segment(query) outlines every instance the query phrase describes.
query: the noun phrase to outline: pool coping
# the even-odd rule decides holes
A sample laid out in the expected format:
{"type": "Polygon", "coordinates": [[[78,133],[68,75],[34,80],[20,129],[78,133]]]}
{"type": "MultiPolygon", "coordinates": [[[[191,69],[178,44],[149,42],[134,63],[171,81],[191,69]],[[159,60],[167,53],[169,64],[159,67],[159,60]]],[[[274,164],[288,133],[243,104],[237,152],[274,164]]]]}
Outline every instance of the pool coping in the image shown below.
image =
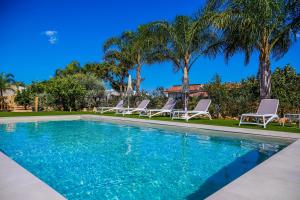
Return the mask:
{"type": "Polygon", "coordinates": [[[264,130],[244,128],[234,127],[220,126],[200,124],[187,123],[156,120],[143,119],[133,118],[129,118],[114,116],[110,116],[96,115],[88,114],[82,115],[68,115],[46,116],[30,116],[8,117],[0,117],[0,124],[3,123],[26,122],[44,121],[67,120],[89,119],[108,120],[113,121],[134,122],[150,124],[154,124],[168,126],[174,126],[186,128],[191,128],[209,130],[227,132],[259,136],[271,137],[278,138],[294,139],[295,140],[300,139],[300,133],[295,133],[278,131],[264,130]]]}
{"type": "MultiPolygon", "coordinates": [[[[105,120],[126,122],[132,122],[189,128],[203,129],[216,131],[231,132],[249,135],[287,139],[292,139],[295,141],[284,149],[225,186],[207,198],[211,200],[226,199],[275,199],[299,199],[300,195],[300,181],[300,134],[265,130],[250,129],[208,125],[153,120],[130,118],[117,117],[94,115],[61,115],[59,116],[37,116],[15,117],[10,117],[0,118],[0,123],[28,122],[43,121],[68,120],[90,119],[91,120],[105,120]]],[[[28,196],[32,199],[65,199],[60,194],[26,170],[14,161],[0,152],[0,165],[6,166],[3,163],[10,161],[11,168],[1,167],[0,172],[0,197],[7,194],[10,195],[10,199],[23,199],[28,196]],[[36,181],[36,185],[28,190],[24,189],[21,197],[19,192],[9,192],[2,189],[3,187],[16,188],[26,188],[26,186],[36,181]],[[14,168],[18,168],[19,173],[13,174],[17,176],[9,183],[10,179],[5,180],[1,177],[10,177],[14,168]],[[32,178],[23,179],[24,175],[32,178]],[[42,198],[39,194],[45,194],[42,198]],[[27,173],[32,175],[30,176],[27,173]]]]}

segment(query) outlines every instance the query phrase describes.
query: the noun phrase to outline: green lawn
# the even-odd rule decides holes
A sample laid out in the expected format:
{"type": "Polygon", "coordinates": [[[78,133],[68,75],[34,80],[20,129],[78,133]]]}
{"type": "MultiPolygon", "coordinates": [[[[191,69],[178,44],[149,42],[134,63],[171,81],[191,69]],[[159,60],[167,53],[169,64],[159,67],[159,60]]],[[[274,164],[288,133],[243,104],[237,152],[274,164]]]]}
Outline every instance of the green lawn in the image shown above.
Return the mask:
{"type": "MultiPolygon", "coordinates": [[[[53,111],[49,112],[29,112],[25,113],[5,112],[0,112],[0,117],[7,117],[26,116],[39,116],[60,115],[65,115],[86,114],[95,114],[92,112],[70,112],[56,111],[53,111]]],[[[266,130],[280,131],[287,132],[300,133],[300,128],[298,128],[298,125],[287,126],[283,127],[280,124],[276,123],[272,123],[268,125],[266,129],[262,129],[264,128],[260,126],[250,125],[244,125],[240,127],[244,128],[248,128],[266,130]]],[[[221,126],[238,127],[238,121],[234,120],[215,119],[211,120],[205,119],[193,119],[188,122],[189,123],[201,124],[214,125],[221,126]]],[[[183,123],[187,123],[183,120],[172,120],[168,117],[154,117],[150,119],[146,117],[140,117],[143,119],[155,120],[170,121],[174,121],[183,123]]],[[[106,113],[105,116],[116,116],[120,117],[123,115],[116,115],[113,113],[106,113]]],[[[124,117],[131,118],[141,118],[137,115],[128,115],[124,117]]]]}

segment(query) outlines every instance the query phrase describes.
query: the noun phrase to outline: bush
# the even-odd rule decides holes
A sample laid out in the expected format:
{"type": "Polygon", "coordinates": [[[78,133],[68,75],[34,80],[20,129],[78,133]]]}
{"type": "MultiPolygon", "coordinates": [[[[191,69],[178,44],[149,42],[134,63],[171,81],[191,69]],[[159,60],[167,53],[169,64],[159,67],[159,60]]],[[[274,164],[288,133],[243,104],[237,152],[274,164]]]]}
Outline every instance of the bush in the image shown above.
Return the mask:
{"type": "Polygon", "coordinates": [[[71,76],[51,78],[48,82],[46,88],[46,92],[50,95],[52,99],[51,106],[58,109],[66,111],[77,110],[81,109],[83,107],[82,103],[86,94],[86,89],[77,78],[76,75],[69,75],[71,76]]]}
{"type": "Polygon", "coordinates": [[[19,105],[24,106],[25,110],[27,110],[27,108],[31,105],[33,100],[33,96],[30,89],[25,89],[21,91],[17,91],[16,97],[15,98],[15,102],[19,105]]]}

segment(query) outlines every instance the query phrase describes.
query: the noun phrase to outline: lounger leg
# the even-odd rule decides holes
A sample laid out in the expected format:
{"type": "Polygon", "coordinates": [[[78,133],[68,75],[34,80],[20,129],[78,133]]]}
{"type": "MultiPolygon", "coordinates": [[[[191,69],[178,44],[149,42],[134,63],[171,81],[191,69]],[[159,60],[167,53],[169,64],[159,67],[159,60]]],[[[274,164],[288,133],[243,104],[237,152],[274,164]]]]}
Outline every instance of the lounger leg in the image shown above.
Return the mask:
{"type": "Polygon", "coordinates": [[[265,124],[266,124],[266,125],[274,119],[279,118],[278,116],[273,116],[271,117],[267,120],[265,124]]]}
{"type": "Polygon", "coordinates": [[[263,116],[263,125],[265,129],[266,127],[265,116],[263,116]]]}
{"type": "Polygon", "coordinates": [[[161,114],[165,115],[166,113],[167,112],[159,111],[161,112],[157,112],[152,115],[153,116],[160,115],[161,114]]]}
{"type": "Polygon", "coordinates": [[[243,118],[243,114],[240,119],[239,126],[242,124],[243,118]]]}
{"type": "Polygon", "coordinates": [[[208,116],[211,121],[212,119],[212,118],[210,114],[211,113],[207,113],[207,117],[208,116]]]}

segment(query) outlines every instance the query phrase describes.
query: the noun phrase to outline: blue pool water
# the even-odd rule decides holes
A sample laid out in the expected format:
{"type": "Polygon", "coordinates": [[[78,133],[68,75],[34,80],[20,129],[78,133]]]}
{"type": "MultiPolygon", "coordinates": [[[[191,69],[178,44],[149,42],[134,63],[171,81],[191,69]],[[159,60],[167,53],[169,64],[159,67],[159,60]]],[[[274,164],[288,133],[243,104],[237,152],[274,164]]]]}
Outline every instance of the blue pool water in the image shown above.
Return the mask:
{"type": "Polygon", "coordinates": [[[217,136],[211,136],[203,134],[182,134],[172,130],[116,124],[103,122],[77,120],[79,121],[61,121],[26,123],[4,124],[0,125],[0,149],[6,154],[32,173],[69,199],[122,199],[126,200],[135,199],[203,199],[231,181],[263,161],[284,147],[285,145],[281,143],[217,136]]]}

